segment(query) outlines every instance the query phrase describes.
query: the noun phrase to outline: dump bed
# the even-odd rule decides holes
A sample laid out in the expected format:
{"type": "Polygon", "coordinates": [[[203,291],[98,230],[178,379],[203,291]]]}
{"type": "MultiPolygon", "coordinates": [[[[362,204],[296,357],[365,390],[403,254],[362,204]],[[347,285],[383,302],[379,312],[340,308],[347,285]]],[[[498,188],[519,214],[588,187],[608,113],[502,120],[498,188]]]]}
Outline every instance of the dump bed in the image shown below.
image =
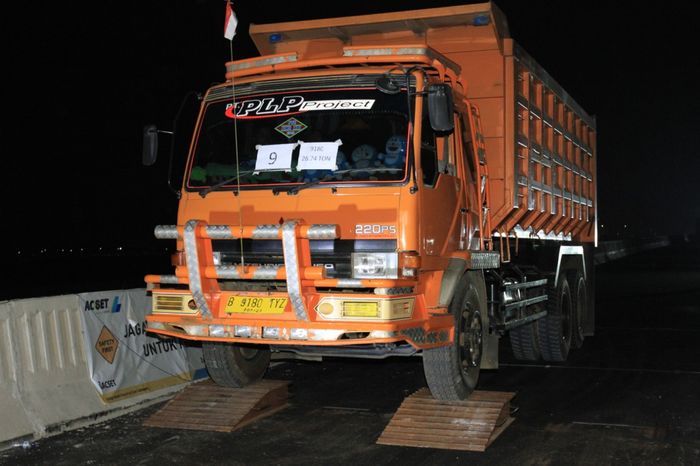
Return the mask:
{"type": "MultiPolygon", "coordinates": [[[[459,65],[468,99],[480,109],[488,172],[491,233],[555,239],[569,238],[585,242],[594,241],[596,234],[596,178],[595,119],[586,113],[543,68],[509,37],[507,22],[498,8],[491,3],[485,3],[391,13],[251,26],[250,33],[262,55],[296,52],[300,59],[320,61],[342,55],[343,47],[368,45],[425,44],[459,65]]],[[[574,61],[575,57],[561,57],[567,61],[574,61]]]]}

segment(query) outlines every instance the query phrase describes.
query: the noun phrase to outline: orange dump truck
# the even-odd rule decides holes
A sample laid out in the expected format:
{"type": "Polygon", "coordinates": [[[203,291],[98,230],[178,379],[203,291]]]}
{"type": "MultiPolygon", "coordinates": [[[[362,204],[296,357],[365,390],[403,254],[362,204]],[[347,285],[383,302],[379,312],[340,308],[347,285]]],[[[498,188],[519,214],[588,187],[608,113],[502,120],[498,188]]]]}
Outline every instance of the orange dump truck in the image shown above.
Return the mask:
{"type": "MultiPolygon", "coordinates": [[[[250,26],[250,33],[262,56],[226,63],[226,81],[209,89],[203,98],[184,173],[176,225],[156,226],[156,237],[177,241],[173,275],[146,275],[153,308],[147,319],[149,332],[203,342],[204,359],[212,379],[222,385],[241,387],[262,377],[274,352],[301,358],[421,356],[429,389],[437,399],[465,399],[477,384],[480,368],[497,368],[499,339],[507,334],[516,359],[561,361],[593,331],[592,250],[596,237],[595,121],[509,36],[507,23],[495,4],[487,3],[393,13],[250,26]]],[[[156,129],[145,131],[144,162],[154,162],[156,129]]]]}

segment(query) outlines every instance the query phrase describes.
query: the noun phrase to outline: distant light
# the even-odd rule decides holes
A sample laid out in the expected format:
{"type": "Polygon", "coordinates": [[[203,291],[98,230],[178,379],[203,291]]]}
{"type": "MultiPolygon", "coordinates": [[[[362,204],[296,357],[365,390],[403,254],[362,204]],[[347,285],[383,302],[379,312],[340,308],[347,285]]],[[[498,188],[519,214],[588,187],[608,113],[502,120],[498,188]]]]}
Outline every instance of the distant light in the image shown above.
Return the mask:
{"type": "Polygon", "coordinates": [[[604,225],[603,224],[600,225],[602,229],[603,227],[604,229],[604,225]]]}
{"type": "Polygon", "coordinates": [[[18,255],[21,255],[21,251],[19,249],[17,252],[18,255]]]}
{"type": "Polygon", "coordinates": [[[489,24],[490,23],[490,19],[488,15],[479,15],[473,18],[473,25],[476,26],[484,26],[489,24]]]}
{"type": "Polygon", "coordinates": [[[628,226],[627,224],[624,224],[624,225],[625,230],[628,226]]]}
{"type": "Polygon", "coordinates": [[[274,44],[280,42],[282,39],[282,35],[279,33],[274,33],[269,35],[269,42],[274,44]]]}
{"type": "Polygon", "coordinates": [[[124,249],[120,246],[118,247],[117,248],[118,251],[122,251],[124,249]]]}

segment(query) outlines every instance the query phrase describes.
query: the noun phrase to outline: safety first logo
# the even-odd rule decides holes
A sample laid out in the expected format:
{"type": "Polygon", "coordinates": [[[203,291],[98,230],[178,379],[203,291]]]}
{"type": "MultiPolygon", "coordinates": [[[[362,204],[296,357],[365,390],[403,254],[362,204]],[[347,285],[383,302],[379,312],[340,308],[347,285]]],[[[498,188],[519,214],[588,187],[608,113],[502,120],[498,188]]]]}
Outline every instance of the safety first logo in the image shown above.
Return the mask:
{"type": "Polygon", "coordinates": [[[99,355],[103,357],[109,364],[113,363],[119,344],[118,340],[106,326],[103,326],[96,343],[95,348],[99,355]]]}
{"type": "Polygon", "coordinates": [[[121,311],[121,304],[119,296],[116,296],[112,298],[105,298],[89,300],[85,301],[84,311],[99,311],[104,312],[108,311],[112,313],[117,313],[121,311]]]}
{"type": "Polygon", "coordinates": [[[374,106],[375,99],[346,99],[324,100],[309,101],[304,99],[304,97],[299,95],[283,96],[268,97],[261,99],[250,99],[237,102],[234,108],[234,104],[228,104],[225,111],[225,115],[229,118],[246,118],[261,117],[300,112],[336,110],[369,110],[374,106]]]}

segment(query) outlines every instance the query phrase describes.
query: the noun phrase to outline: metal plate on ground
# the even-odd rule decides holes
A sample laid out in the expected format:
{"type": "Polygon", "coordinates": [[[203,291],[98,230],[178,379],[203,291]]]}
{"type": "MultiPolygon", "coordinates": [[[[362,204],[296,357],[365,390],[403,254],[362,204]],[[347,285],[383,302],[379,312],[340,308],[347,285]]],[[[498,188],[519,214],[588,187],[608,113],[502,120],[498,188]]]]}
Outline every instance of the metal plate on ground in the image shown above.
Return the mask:
{"type": "Polygon", "coordinates": [[[434,400],[428,388],[422,388],[404,400],[379,438],[376,443],[386,445],[407,446],[472,451],[484,451],[515,419],[510,416],[510,401],[516,394],[511,392],[474,391],[466,401],[444,401],[434,400]]]}
{"type": "Polygon", "coordinates": [[[274,380],[263,380],[244,388],[231,388],[218,386],[210,380],[189,385],[157,412],[143,422],[143,426],[225,432],[237,430],[250,423],[272,414],[288,406],[288,381],[274,380]]]}

